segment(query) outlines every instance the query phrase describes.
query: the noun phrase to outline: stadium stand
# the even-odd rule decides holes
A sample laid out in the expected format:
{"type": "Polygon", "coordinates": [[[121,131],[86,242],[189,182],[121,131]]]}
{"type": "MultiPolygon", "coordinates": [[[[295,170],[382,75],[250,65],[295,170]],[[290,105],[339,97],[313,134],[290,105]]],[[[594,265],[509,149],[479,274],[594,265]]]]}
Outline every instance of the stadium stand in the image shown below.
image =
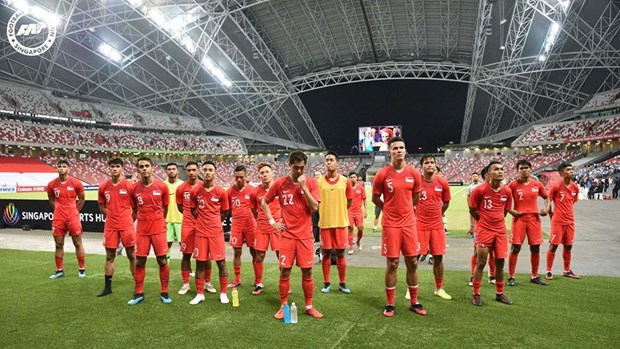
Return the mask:
{"type": "Polygon", "coordinates": [[[9,156],[0,154],[0,187],[35,186],[41,186],[45,185],[58,176],[56,169],[42,162],[28,156],[9,156]]]}
{"type": "Polygon", "coordinates": [[[96,185],[104,181],[109,177],[105,174],[91,167],[84,162],[73,157],[55,156],[45,155],[41,156],[41,160],[51,166],[55,166],[57,162],[61,159],[66,159],[69,163],[71,167],[70,174],[76,178],[87,184],[96,185]]]}
{"type": "Polygon", "coordinates": [[[592,97],[581,109],[582,112],[587,110],[596,109],[604,107],[611,106],[615,104],[620,104],[620,89],[617,89],[608,91],[593,95],[592,97]]]}
{"type": "Polygon", "coordinates": [[[113,123],[117,123],[133,125],[137,123],[137,121],[135,117],[133,111],[115,109],[100,105],[97,105],[99,115],[109,122],[113,123]]]}
{"type": "Polygon", "coordinates": [[[575,142],[611,138],[616,138],[620,136],[620,115],[615,115],[609,117],[572,121],[534,126],[527,131],[513,142],[513,146],[541,145],[546,144],[561,143],[566,141],[575,142]]]}
{"type": "MultiPolygon", "coordinates": [[[[61,116],[64,114],[46,98],[42,93],[35,89],[8,84],[3,84],[0,87],[0,95],[2,95],[2,99],[10,104],[8,109],[28,114],[39,114],[53,116],[61,116]]],[[[7,103],[3,103],[4,106],[7,103]]]]}

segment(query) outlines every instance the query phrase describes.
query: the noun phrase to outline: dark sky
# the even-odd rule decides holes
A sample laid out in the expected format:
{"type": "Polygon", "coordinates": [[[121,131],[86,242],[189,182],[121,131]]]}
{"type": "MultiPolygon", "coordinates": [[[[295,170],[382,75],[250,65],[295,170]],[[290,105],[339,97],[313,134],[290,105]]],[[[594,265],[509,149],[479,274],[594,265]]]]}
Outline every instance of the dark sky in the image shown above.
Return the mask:
{"type": "Polygon", "coordinates": [[[396,80],[388,81],[361,82],[326,88],[304,93],[300,95],[324,142],[327,149],[332,149],[341,154],[349,154],[351,147],[357,143],[358,126],[402,125],[408,153],[432,152],[451,141],[459,143],[460,139],[468,85],[463,83],[421,80],[396,80]],[[417,149],[423,147],[422,151],[417,149]]]}

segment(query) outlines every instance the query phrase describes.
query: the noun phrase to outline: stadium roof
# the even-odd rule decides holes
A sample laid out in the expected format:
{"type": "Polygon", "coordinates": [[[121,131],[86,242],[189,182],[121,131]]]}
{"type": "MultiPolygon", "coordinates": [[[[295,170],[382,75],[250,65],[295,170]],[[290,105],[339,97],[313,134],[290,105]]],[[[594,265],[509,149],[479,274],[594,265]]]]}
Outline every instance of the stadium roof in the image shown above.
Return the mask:
{"type": "Polygon", "coordinates": [[[469,83],[461,142],[470,142],[482,138],[493,142],[493,137],[578,107],[592,94],[620,86],[620,1],[614,0],[297,0],[232,0],[210,1],[184,0],[5,0],[0,15],[4,31],[10,17],[21,2],[40,6],[60,16],[58,37],[50,50],[39,56],[24,56],[13,50],[4,34],[0,46],[0,77],[28,83],[51,90],[114,102],[137,108],[205,118],[215,131],[241,136],[253,143],[266,142],[288,147],[323,148],[323,142],[298,95],[307,91],[349,83],[387,79],[425,79],[469,83]]]}

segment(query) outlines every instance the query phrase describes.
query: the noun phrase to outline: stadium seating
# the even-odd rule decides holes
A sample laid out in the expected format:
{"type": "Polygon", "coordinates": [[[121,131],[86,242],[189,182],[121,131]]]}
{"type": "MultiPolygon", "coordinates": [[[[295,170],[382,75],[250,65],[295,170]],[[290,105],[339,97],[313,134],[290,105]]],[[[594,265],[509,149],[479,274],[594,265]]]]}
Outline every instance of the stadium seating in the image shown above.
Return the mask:
{"type": "Polygon", "coordinates": [[[609,117],[572,121],[534,126],[523,135],[516,140],[512,145],[535,145],[564,142],[566,140],[573,141],[602,139],[616,137],[620,134],[620,115],[617,115],[609,117]]]}
{"type": "Polygon", "coordinates": [[[32,114],[37,114],[53,116],[63,116],[63,113],[46,98],[42,93],[35,89],[8,84],[3,84],[0,88],[0,94],[3,101],[3,107],[8,106],[7,110],[16,110],[23,113],[32,114]],[[15,105],[13,106],[11,101],[15,101],[15,105]]]}
{"type": "Polygon", "coordinates": [[[85,183],[93,185],[97,185],[105,181],[108,177],[105,173],[91,167],[84,162],[73,157],[66,157],[45,155],[41,157],[41,160],[51,166],[55,166],[57,162],[61,159],[66,159],[69,163],[71,168],[70,173],[71,175],[85,183]]]}
{"type": "Polygon", "coordinates": [[[0,154],[0,187],[31,186],[44,186],[50,181],[58,176],[56,169],[51,167],[44,163],[28,156],[10,156],[0,154]]]}
{"type": "Polygon", "coordinates": [[[581,109],[581,111],[589,110],[590,109],[594,109],[617,103],[620,99],[620,89],[616,89],[597,94],[592,97],[581,109]]]}

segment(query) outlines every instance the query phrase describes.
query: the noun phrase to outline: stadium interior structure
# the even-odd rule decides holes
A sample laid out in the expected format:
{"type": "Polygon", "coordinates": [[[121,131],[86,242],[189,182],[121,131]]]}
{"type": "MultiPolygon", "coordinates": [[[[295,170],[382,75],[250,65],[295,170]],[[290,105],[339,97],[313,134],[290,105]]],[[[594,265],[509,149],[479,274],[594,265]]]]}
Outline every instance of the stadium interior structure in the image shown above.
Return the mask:
{"type": "MultiPolygon", "coordinates": [[[[617,172],[620,131],[620,7],[619,1],[567,0],[481,0],[336,1],[228,0],[199,2],[194,0],[4,0],[0,5],[0,22],[4,28],[17,10],[31,11],[30,19],[56,26],[58,33],[52,48],[40,55],[28,56],[17,53],[3,34],[0,46],[0,151],[0,187],[40,186],[55,175],[51,166],[60,158],[70,158],[74,175],[87,184],[99,184],[106,176],[106,159],[119,155],[126,159],[126,175],[136,175],[132,160],[144,153],[159,162],[216,159],[220,166],[220,181],[231,184],[233,167],[243,162],[250,170],[250,177],[255,181],[254,164],[259,161],[271,162],[279,174],[286,173],[286,153],[291,149],[305,149],[310,155],[309,172],[322,169],[323,141],[299,96],[305,92],[351,83],[392,79],[442,80],[469,84],[460,144],[446,144],[438,158],[445,177],[452,183],[463,183],[490,160],[498,159],[508,165],[508,179],[517,176],[513,164],[521,157],[532,161],[536,173],[546,173],[562,160],[572,161],[576,167],[601,178],[617,172]]],[[[357,170],[369,180],[385,162],[385,153],[345,157],[340,171],[357,170]]],[[[156,166],[156,175],[165,179],[164,169],[156,166]]],[[[409,163],[416,164],[416,155],[410,155],[409,163]]]]}

